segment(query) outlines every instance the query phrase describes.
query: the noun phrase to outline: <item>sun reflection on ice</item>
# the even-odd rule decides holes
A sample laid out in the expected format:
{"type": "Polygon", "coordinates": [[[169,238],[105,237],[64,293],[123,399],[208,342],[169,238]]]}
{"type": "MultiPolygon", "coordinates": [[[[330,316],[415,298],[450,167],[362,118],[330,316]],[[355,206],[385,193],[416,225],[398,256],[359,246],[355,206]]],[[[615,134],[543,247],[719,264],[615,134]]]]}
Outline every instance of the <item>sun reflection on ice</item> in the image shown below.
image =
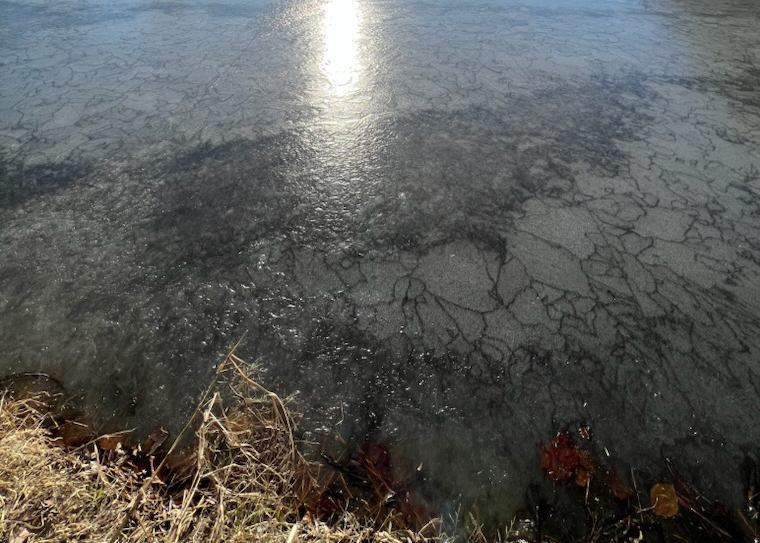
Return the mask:
{"type": "Polygon", "coordinates": [[[324,10],[323,21],[324,47],[322,61],[322,69],[329,83],[331,95],[344,96],[354,91],[360,76],[361,66],[359,47],[361,12],[357,0],[329,0],[324,10]]]}

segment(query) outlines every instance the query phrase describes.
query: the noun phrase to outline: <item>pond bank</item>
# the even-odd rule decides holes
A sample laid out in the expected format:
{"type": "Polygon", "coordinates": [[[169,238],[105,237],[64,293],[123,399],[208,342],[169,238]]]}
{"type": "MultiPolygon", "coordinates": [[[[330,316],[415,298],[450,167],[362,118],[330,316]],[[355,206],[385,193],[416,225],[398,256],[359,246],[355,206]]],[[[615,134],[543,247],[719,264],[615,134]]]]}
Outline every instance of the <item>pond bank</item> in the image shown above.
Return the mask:
{"type": "Polygon", "coordinates": [[[338,458],[322,453],[319,462],[303,457],[296,435],[297,418],[283,400],[257,383],[254,369],[231,352],[220,366],[187,426],[170,444],[166,431],[156,431],[140,444],[131,443],[129,432],[97,436],[84,425],[67,419],[51,394],[37,392],[32,398],[6,391],[0,401],[0,540],[21,543],[36,541],[205,541],[296,541],[409,543],[456,538],[473,542],[554,543],[569,541],[624,543],[687,541],[691,542],[756,541],[760,531],[758,516],[757,467],[749,456],[746,462],[747,509],[738,512],[712,501],[671,473],[668,480],[659,481],[633,471],[624,474],[614,460],[594,449],[590,427],[559,433],[536,452],[552,489],[550,498],[540,489],[526,488],[526,504],[507,527],[489,521],[489,511],[499,504],[472,504],[458,511],[456,518],[439,518],[415,500],[409,470],[396,464],[388,446],[366,442],[338,458]],[[195,436],[192,446],[187,446],[193,431],[195,436]]]}
{"type": "Polygon", "coordinates": [[[156,432],[141,444],[130,444],[128,432],[95,437],[84,425],[56,419],[49,414],[52,398],[43,394],[32,398],[4,396],[0,402],[0,540],[21,543],[29,541],[288,541],[376,541],[380,542],[419,541],[438,533],[435,521],[408,531],[402,515],[367,501],[347,507],[331,494],[336,487],[332,478],[299,455],[294,438],[294,418],[281,399],[251,380],[249,366],[230,354],[204,395],[186,429],[195,430],[196,440],[191,448],[179,446],[185,436],[181,433],[169,448],[166,433],[156,432]]]}

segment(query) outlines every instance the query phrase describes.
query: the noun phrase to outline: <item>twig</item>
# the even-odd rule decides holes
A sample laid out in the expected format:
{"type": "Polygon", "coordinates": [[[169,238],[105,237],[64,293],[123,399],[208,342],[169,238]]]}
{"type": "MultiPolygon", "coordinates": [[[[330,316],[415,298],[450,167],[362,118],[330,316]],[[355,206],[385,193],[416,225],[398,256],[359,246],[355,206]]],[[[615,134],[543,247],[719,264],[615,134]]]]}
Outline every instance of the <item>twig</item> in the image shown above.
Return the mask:
{"type": "Polygon", "coordinates": [[[638,512],[640,516],[640,520],[643,524],[643,511],[636,479],[635,474],[633,467],[631,467],[630,470],[632,480],[637,499],[638,505],[638,512]]]}

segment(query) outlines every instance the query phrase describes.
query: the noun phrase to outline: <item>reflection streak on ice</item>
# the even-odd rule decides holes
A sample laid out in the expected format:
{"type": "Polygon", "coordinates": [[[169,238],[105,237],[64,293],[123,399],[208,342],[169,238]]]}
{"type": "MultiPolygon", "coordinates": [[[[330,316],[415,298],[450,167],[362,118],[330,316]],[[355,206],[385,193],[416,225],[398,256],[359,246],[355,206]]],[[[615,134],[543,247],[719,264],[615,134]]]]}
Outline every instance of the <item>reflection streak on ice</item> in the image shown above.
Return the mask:
{"type": "Polygon", "coordinates": [[[324,73],[329,83],[329,93],[334,96],[346,96],[355,90],[361,69],[361,61],[359,53],[359,40],[361,19],[359,6],[356,0],[331,0],[324,9],[322,25],[324,42],[324,47],[321,65],[324,73]]]}

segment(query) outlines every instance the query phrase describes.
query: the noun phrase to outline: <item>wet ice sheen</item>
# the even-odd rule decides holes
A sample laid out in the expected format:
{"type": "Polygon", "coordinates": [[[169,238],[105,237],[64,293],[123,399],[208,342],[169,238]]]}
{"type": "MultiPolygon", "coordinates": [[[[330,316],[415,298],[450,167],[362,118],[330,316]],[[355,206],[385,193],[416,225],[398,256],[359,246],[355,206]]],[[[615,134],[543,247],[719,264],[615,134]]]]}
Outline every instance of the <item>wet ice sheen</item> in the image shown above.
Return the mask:
{"type": "Polygon", "coordinates": [[[524,485],[539,478],[536,448],[562,426],[587,421],[599,446],[640,467],[654,469],[666,458],[725,501],[740,498],[729,467],[757,443],[760,334],[760,101],[760,62],[753,48],[760,25],[760,9],[752,2],[621,2],[330,0],[278,2],[0,2],[0,361],[2,372],[47,371],[91,406],[103,426],[150,428],[157,420],[179,425],[225,349],[248,330],[241,355],[262,361],[268,383],[284,393],[298,390],[307,430],[382,441],[425,467],[421,496],[437,507],[450,496],[491,498],[504,512],[520,502],[524,485]]]}

